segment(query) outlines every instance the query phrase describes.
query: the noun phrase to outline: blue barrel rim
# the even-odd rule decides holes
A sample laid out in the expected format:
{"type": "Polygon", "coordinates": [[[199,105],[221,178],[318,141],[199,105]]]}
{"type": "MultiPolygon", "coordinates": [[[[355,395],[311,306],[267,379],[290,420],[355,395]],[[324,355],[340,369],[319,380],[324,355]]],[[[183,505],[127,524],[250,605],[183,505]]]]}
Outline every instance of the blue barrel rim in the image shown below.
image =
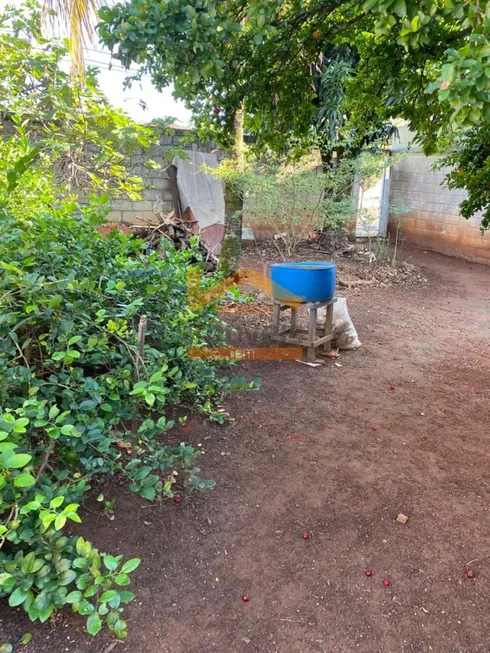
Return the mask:
{"type": "Polygon", "coordinates": [[[320,268],[327,269],[337,268],[336,264],[331,262],[309,261],[305,261],[303,262],[287,262],[277,263],[271,264],[270,268],[297,269],[307,270],[310,269],[316,269],[320,268]]]}

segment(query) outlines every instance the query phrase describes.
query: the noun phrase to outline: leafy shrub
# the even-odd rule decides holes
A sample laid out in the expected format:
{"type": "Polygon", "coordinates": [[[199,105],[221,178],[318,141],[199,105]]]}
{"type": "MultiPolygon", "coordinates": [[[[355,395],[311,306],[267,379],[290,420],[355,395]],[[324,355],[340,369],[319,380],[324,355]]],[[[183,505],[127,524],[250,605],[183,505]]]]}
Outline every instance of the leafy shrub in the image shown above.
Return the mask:
{"type": "Polygon", "coordinates": [[[436,161],[435,168],[446,172],[445,185],[450,189],[464,189],[467,193],[467,197],[460,203],[459,208],[461,215],[467,219],[478,217],[477,213],[481,212],[481,223],[480,228],[483,233],[490,228],[490,128],[487,123],[461,132],[445,155],[436,161]]]}
{"type": "Polygon", "coordinates": [[[206,338],[221,344],[221,325],[212,304],[195,311],[187,307],[186,273],[190,263],[200,260],[196,249],[176,252],[170,244],[159,251],[146,252],[144,242],[113,230],[105,239],[97,233],[105,207],[101,200],[77,211],[76,205],[46,209],[30,219],[17,220],[0,210],[0,596],[7,596],[10,606],[22,606],[31,619],[44,621],[65,604],[71,604],[74,611],[87,617],[87,631],[96,635],[104,621],[119,638],[126,635],[126,624],[121,615],[124,604],[134,596],[124,589],[139,561],[103,554],[83,538],[66,531],[68,523],[80,523],[79,505],[98,481],[117,473],[127,479],[130,490],[149,500],[173,494],[172,489],[177,480],[191,490],[212,488],[213,482],[200,479],[197,461],[202,452],[186,445],[172,446],[162,444],[158,438],[174,425],[165,415],[170,404],[186,404],[219,419],[219,412],[212,409],[225,385],[207,360],[189,360],[185,349],[203,346],[206,338]],[[143,312],[147,317],[147,333],[142,357],[138,349],[138,323],[143,312]]]}
{"type": "MultiPolygon", "coordinates": [[[[2,190],[2,176],[9,194],[3,198],[10,215],[23,218],[45,205],[50,194],[59,202],[70,192],[85,194],[105,192],[112,197],[127,196],[133,200],[141,199],[141,192],[147,184],[144,178],[150,170],[161,167],[149,157],[160,153],[159,140],[162,135],[172,133],[167,124],[172,121],[162,119],[146,126],[137,124],[124,111],[112,107],[99,86],[96,69],[89,67],[85,80],[72,85],[69,74],[62,67],[68,53],[68,42],[42,36],[41,29],[42,4],[35,1],[12,6],[4,3],[0,8],[0,194],[2,190]],[[11,183],[8,177],[9,169],[15,165],[24,171],[22,186],[11,183]],[[56,176],[56,186],[50,182],[53,172],[56,176]]],[[[165,163],[170,162],[175,154],[182,156],[181,148],[166,146],[165,163]]]]}
{"type": "Polygon", "coordinates": [[[271,157],[267,164],[251,157],[243,172],[238,170],[231,159],[224,159],[217,168],[206,168],[206,172],[220,177],[226,185],[235,186],[243,196],[243,213],[253,226],[257,225],[270,235],[282,256],[290,256],[294,254],[299,244],[319,231],[345,233],[356,217],[357,211],[353,190],[356,179],[362,189],[370,188],[378,181],[385,167],[391,165],[399,158],[381,150],[376,143],[365,149],[356,156],[344,156],[328,168],[322,168],[319,157],[314,154],[300,158],[271,157]]]}
{"type": "Polygon", "coordinates": [[[300,242],[309,237],[322,225],[322,204],[325,186],[323,175],[317,169],[314,158],[298,162],[284,163],[277,165],[260,165],[254,170],[249,170],[244,176],[244,213],[250,217],[253,223],[261,225],[272,234],[280,234],[282,243],[287,256],[292,256],[300,242]]]}

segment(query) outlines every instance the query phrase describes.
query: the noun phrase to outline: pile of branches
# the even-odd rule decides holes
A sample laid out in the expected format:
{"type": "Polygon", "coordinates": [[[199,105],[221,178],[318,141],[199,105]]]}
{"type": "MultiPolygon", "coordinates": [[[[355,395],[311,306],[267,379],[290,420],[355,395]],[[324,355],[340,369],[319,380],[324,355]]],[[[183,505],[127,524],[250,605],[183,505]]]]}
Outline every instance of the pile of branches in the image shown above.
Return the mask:
{"type": "MultiPolygon", "coordinates": [[[[192,228],[192,223],[176,216],[173,211],[165,216],[158,212],[155,214],[159,221],[158,225],[139,226],[133,229],[134,236],[141,238],[147,242],[147,253],[160,249],[160,244],[163,238],[171,242],[177,250],[189,249],[191,246],[191,238],[196,236],[192,228]]],[[[205,242],[201,239],[193,249],[197,249],[205,262],[205,268],[208,273],[217,270],[218,258],[210,252],[205,242]]]]}

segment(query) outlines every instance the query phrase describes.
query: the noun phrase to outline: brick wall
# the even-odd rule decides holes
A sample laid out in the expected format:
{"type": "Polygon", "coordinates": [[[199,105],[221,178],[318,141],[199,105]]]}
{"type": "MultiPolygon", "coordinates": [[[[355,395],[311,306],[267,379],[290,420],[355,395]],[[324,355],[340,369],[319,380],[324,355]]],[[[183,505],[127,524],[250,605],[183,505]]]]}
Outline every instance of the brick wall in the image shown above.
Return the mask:
{"type": "Polygon", "coordinates": [[[459,214],[458,207],[466,192],[458,190],[450,190],[441,185],[445,176],[444,171],[432,171],[431,167],[435,160],[420,153],[409,153],[406,157],[394,166],[391,187],[390,202],[410,207],[409,213],[404,215],[406,240],[440,252],[478,262],[490,263],[490,232],[482,236],[480,232],[480,218],[476,217],[467,220],[459,214]]]}

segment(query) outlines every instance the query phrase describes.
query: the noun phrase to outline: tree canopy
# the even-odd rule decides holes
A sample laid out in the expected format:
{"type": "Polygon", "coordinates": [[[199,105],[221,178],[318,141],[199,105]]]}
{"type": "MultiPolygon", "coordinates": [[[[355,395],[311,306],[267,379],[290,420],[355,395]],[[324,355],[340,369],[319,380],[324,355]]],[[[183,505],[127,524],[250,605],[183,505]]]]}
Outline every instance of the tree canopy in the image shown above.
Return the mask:
{"type": "Polygon", "coordinates": [[[353,130],[359,135],[379,126],[386,118],[403,117],[419,135],[427,152],[435,150],[437,139],[446,136],[448,127],[468,127],[490,119],[489,33],[490,19],[490,2],[386,0],[349,1],[335,0],[131,0],[101,9],[99,31],[102,40],[126,67],[135,62],[141,65],[141,72],[148,72],[158,88],[174,83],[176,96],[184,99],[193,110],[199,124],[214,127],[216,133],[225,137],[232,130],[232,116],[243,101],[246,108],[246,130],[255,135],[257,141],[277,149],[312,137],[310,127],[316,123],[319,101],[329,109],[339,103],[338,93],[321,93],[316,80],[334,60],[331,52],[347,45],[356,56],[339,73],[342,79],[341,105],[336,108],[348,117],[347,131],[353,130]]]}
{"type": "Polygon", "coordinates": [[[142,179],[135,174],[129,156],[149,149],[156,143],[163,126],[156,128],[138,125],[122,111],[112,107],[98,86],[96,69],[88,69],[86,79],[75,84],[59,65],[68,52],[66,44],[56,39],[44,39],[40,31],[41,13],[33,4],[22,9],[6,8],[0,15],[0,188],[9,189],[6,199],[13,214],[20,216],[24,210],[33,213],[40,199],[40,184],[50,189],[59,188],[59,198],[70,192],[101,193],[113,196],[124,194],[138,200],[143,186],[142,179]],[[22,188],[17,188],[15,181],[20,173],[24,176],[22,188]],[[56,176],[57,186],[51,183],[52,176],[56,176]]]}

